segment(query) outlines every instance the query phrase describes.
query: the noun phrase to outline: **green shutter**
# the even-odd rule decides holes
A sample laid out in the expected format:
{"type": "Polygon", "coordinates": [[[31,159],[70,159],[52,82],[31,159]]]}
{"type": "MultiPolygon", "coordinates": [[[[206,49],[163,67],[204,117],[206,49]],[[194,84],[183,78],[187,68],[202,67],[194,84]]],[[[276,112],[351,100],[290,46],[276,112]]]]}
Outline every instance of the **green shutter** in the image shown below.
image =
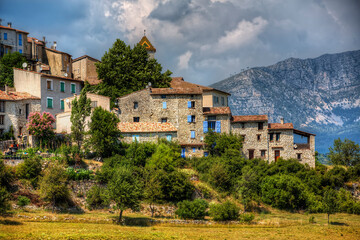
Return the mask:
{"type": "Polygon", "coordinates": [[[61,100],[61,110],[64,110],[64,100],[61,100]]]}
{"type": "Polygon", "coordinates": [[[76,92],[76,85],[75,84],[71,84],[71,92],[74,93],[76,92]]]}
{"type": "Polygon", "coordinates": [[[59,83],[61,84],[60,87],[61,87],[60,91],[63,92],[65,92],[65,83],[63,82],[59,83]]]}
{"type": "Polygon", "coordinates": [[[53,108],[53,99],[49,98],[47,100],[47,107],[49,108],[53,108]]]}

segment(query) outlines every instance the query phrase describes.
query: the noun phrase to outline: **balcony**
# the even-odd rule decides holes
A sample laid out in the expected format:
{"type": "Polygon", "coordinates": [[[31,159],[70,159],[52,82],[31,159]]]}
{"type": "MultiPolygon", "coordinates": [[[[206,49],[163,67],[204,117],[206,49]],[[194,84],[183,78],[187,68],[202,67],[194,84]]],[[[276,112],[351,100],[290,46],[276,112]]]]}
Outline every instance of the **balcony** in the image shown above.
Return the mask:
{"type": "Polygon", "coordinates": [[[294,149],[301,150],[306,149],[310,149],[310,144],[308,143],[294,143],[294,149]]]}

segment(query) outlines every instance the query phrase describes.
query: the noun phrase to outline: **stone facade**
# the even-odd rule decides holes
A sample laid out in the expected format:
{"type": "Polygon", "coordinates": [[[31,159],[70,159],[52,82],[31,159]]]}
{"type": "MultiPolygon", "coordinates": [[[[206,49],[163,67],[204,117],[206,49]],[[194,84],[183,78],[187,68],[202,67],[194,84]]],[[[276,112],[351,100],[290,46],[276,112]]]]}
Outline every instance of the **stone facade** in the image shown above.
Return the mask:
{"type": "Polygon", "coordinates": [[[48,64],[50,68],[50,71],[51,75],[61,77],[71,78],[72,76],[72,59],[70,54],[56,50],[56,46],[51,48],[45,48],[45,51],[48,64]]]}
{"type": "Polygon", "coordinates": [[[71,97],[75,94],[80,94],[83,85],[83,81],[70,78],[61,77],[19,69],[14,69],[14,84],[16,91],[21,92],[26,92],[34,96],[41,98],[41,112],[45,111],[50,113],[55,116],[57,114],[64,111],[61,107],[65,104],[61,102],[63,102],[65,98],[71,97]]]}
{"type": "Polygon", "coordinates": [[[96,85],[100,83],[100,80],[98,80],[98,75],[97,75],[95,63],[100,62],[100,61],[96,59],[86,55],[80,57],[73,60],[72,63],[73,78],[76,79],[80,79],[86,81],[87,81],[92,85],[96,85]]]}
{"type": "Polygon", "coordinates": [[[0,57],[7,53],[14,52],[19,52],[23,54],[25,54],[27,50],[27,44],[26,46],[28,32],[27,32],[12,28],[12,27],[11,23],[8,23],[8,26],[1,26],[0,24],[0,57]]]}
{"type": "Polygon", "coordinates": [[[16,139],[20,135],[27,135],[26,125],[28,117],[31,112],[40,112],[40,100],[41,99],[26,93],[0,91],[0,133],[8,132],[12,125],[14,130],[14,135],[16,139]]]}

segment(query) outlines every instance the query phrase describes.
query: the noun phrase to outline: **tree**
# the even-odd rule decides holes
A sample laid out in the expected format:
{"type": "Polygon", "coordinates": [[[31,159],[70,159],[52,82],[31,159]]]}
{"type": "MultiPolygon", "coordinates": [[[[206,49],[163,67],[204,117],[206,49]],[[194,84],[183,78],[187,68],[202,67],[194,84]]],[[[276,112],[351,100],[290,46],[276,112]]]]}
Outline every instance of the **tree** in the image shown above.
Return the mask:
{"type": "Polygon", "coordinates": [[[215,221],[219,221],[236,220],[238,219],[240,214],[239,215],[240,208],[235,204],[227,200],[226,202],[218,204],[214,204],[210,205],[210,212],[209,210],[210,216],[212,216],[215,221]]]}
{"type": "Polygon", "coordinates": [[[114,174],[108,185],[108,188],[111,201],[112,199],[116,204],[116,208],[120,210],[119,218],[119,222],[121,222],[122,218],[123,211],[129,208],[135,210],[139,207],[142,194],[141,195],[142,191],[140,183],[136,177],[131,170],[124,167],[119,167],[114,174]]]}
{"type": "Polygon", "coordinates": [[[209,151],[210,155],[216,156],[220,156],[224,154],[228,155],[229,156],[237,156],[241,154],[240,149],[241,151],[243,139],[240,135],[223,133],[222,134],[213,132],[214,131],[210,131],[210,132],[206,134],[205,139],[206,149],[209,151]]]}
{"type": "Polygon", "coordinates": [[[12,52],[14,53],[9,53],[4,55],[0,60],[0,86],[2,87],[6,85],[13,87],[14,85],[13,71],[14,66],[16,68],[22,68],[22,64],[27,61],[26,60],[24,56],[18,52],[12,52]]]}
{"type": "Polygon", "coordinates": [[[91,110],[91,100],[87,98],[86,93],[86,87],[84,87],[81,92],[79,99],[77,99],[77,97],[72,101],[71,116],[70,120],[72,124],[71,127],[71,135],[74,141],[76,141],[78,146],[79,150],[81,149],[81,145],[84,138],[85,130],[85,121],[86,117],[90,116],[91,110]]]}
{"type": "Polygon", "coordinates": [[[6,211],[10,209],[9,198],[10,200],[10,195],[7,191],[5,187],[0,186],[0,214],[2,214],[6,213],[6,211]]]}
{"type": "Polygon", "coordinates": [[[204,218],[206,214],[206,209],[208,208],[208,204],[205,200],[201,199],[196,199],[193,201],[185,200],[181,202],[178,203],[178,208],[175,213],[177,215],[181,218],[184,219],[204,219],[204,218]]]}
{"type": "Polygon", "coordinates": [[[155,152],[151,157],[150,162],[149,160],[149,165],[158,169],[163,169],[168,172],[174,171],[175,167],[175,160],[179,158],[180,158],[180,148],[178,151],[174,151],[174,149],[169,145],[165,143],[160,143],[157,147],[155,152]]]}
{"type": "Polygon", "coordinates": [[[100,107],[96,107],[93,112],[91,117],[91,121],[89,124],[89,132],[90,137],[88,140],[88,142],[92,148],[96,153],[100,157],[107,157],[112,155],[118,148],[119,141],[118,140],[120,137],[120,131],[117,125],[120,122],[116,115],[105,110],[100,107]]]}
{"type": "Polygon", "coordinates": [[[42,170],[41,158],[39,156],[35,156],[33,157],[25,158],[23,163],[20,164],[17,169],[16,172],[20,179],[28,179],[33,180],[36,185],[39,176],[42,170]]]}
{"type": "Polygon", "coordinates": [[[44,171],[44,175],[40,182],[40,193],[41,197],[52,204],[52,213],[56,205],[61,202],[66,202],[69,198],[69,190],[67,186],[67,175],[63,165],[59,165],[59,163],[51,162],[44,171]]]}
{"type": "Polygon", "coordinates": [[[329,152],[330,152],[328,156],[332,164],[344,165],[349,166],[353,166],[360,163],[360,148],[359,144],[355,144],[355,142],[345,138],[343,142],[340,138],[334,140],[334,146],[329,148],[329,152]]]}
{"type": "Polygon", "coordinates": [[[242,170],[242,176],[239,182],[238,183],[238,191],[241,198],[242,203],[244,206],[244,210],[245,212],[248,208],[250,203],[257,198],[258,182],[257,183],[258,177],[256,171],[255,171],[249,166],[245,166],[242,170]]]}
{"type": "Polygon", "coordinates": [[[154,203],[161,203],[163,202],[164,194],[162,190],[162,185],[160,180],[157,174],[157,170],[150,171],[152,170],[148,171],[145,180],[144,193],[144,197],[145,201],[149,203],[149,205],[151,213],[151,217],[155,216],[154,215],[155,209],[154,203]]]}
{"type": "Polygon", "coordinates": [[[330,223],[329,219],[330,215],[335,213],[337,211],[338,207],[338,203],[337,192],[334,190],[330,188],[329,188],[325,191],[323,199],[323,204],[324,212],[327,213],[328,219],[328,224],[330,223]]]}
{"type": "Polygon", "coordinates": [[[11,182],[13,181],[14,177],[11,171],[10,171],[9,167],[6,166],[3,159],[0,159],[0,187],[4,187],[8,190],[9,190],[11,186],[11,182]]]}
{"type": "Polygon", "coordinates": [[[97,88],[99,94],[111,97],[113,102],[118,97],[139,90],[144,89],[149,82],[152,84],[152,87],[168,87],[171,80],[170,75],[172,74],[168,69],[165,73],[161,73],[163,67],[154,59],[149,59],[148,53],[144,47],[138,44],[132,48],[119,39],[117,39],[110,50],[105,53],[100,62],[96,64],[98,76],[102,81],[97,88]]]}
{"type": "Polygon", "coordinates": [[[50,140],[54,138],[55,135],[52,124],[55,123],[55,119],[51,113],[45,112],[44,111],[41,115],[39,112],[34,112],[30,113],[29,118],[27,125],[27,129],[31,135],[33,135],[38,138],[39,141],[40,139],[40,145],[42,146],[46,146],[49,142],[50,140]]]}

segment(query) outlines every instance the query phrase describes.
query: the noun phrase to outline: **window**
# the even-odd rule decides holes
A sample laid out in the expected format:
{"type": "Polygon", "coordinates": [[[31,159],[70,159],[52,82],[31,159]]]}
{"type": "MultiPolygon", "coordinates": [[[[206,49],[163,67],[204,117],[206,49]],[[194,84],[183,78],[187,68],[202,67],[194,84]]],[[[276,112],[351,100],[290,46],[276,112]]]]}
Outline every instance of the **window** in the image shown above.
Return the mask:
{"type": "Polygon", "coordinates": [[[139,135],[133,135],[132,137],[132,141],[134,142],[136,142],[134,141],[139,142],[139,135]]]}
{"type": "Polygon", "coordinates": [[[241,123],[241,128],[244,129],[245,127],[245,123],[241,123]]]}
{"type": "Polygon", "coordinates": [[[186,157],[186,149],[183,147],[181,150],[181,157],[184,158],[186,157]]]}
{"type": "Polygon", "coordinates": [[[221,97],[221,105],[224,106],[225,106],[225,98],[223,97],[221,97]]]}
{"type": "Polygon", "coordinates": [[[22,46],[22,34],[17,35],[20,37],[18,37],[19,39],[19,46],[22,46]]]}
{"type": "Polygon", "coordinates": [[[187,118],[188,122],[191,123],[195,123],[195,115],[188,115],[187,118]]]}
{"type": "Polygon", "coordinates": [[[167,118],[161,118],[161,123],[166,123],[167,122],[167,118]]]}
{"type": "Polygon", "coordinates": [[[250,150],[249,148],[249,159],[253,159],[254,157],[254,150],[252,149],[250,150]]]}
{"type": "Polygon", "coordinates": [[[214,131],[215,131],[216,123],[216,116],[208,116],[208,127],[209,131],[210,129],[214,131]]]}
{"type": "Polygon", "coordinates": [[[204,157],[206,157],[210,154],[208,152],[204,152],[204,157]]]}
{"type": "Polygon", "coordinates": [[[197,152],[196,151],[196,147],[193,147],[192,150],[193,153],[197,152]]]}
{"type": "Polygon", "coordinates": [[[168,140],[169,142],[172,141],[172,136],[173,135],[170,134],[166,135],[167,142],[168,140]]]}
{"type": "Polygon", "coordinates": [[[65,92],[65,82],[61,81],[60,84],[60,90],[61,92],[65,92]]]}
{"type": "Polygon", "coordinates": [[[3,135],[4,131],[4,129],[0,129],[0,136],[3,135]]]}
{"type": "Polygon", "coordinates": [[[22,113],[22,109],[20,107],[19,111],[19,115],[23,114],[22,113]]]}
{"type": "Polygon", "coordinates": [[[244,142],[246,138],[246,135],[241,135],[241,136],[243,139],[244,142]]]}
{"type": "Polygon", "coordinates": [[[195,139],[195,130],[191,130],[191,139],[195,139]]]}
{"type": "Polygon", "coordinates": [[[64,110],[64,101],[62,98],[60,101],[60,109],[63,110],[64,110]]]}
{"type": "Polygon", "coordinates": [[[4,33],[4,40],[7,40],[7,33],[4,33]]]}
{"type": "Polygon", "coordinates": [[[5,101],[0,101],[0,112],[5,112],[5,101]]]}
{"type": "Polygon", "coordinates": [[[0,115],[0,125],[4,125],[4,121],[5,115],[0,115]]]}
{"type": "Polygon", "coordinates": [[[47,108],[53,108],[53,98],[52,97],[48,97],[47,100],[47,108]]]}
{"type": "Polygon", "coordinates": [[[31,105],[27,104],[25,106],[25,111],[26,119],[28,119],[29,114],[30,110],[30,106],[31,105]]]}
{"type": "Polygon", "coordinates": [[[188,108],[195,108],[195,101],[188,101],[188,108]]]}
{"type": "Polygon", "coordinates": [[[263,130],[263,122],[259,122],[258,125],[258,130],[263,130]]]}
{"type": "Polygon", "coordinates": [[[71,83],[71,93],[76,93],[76,84],[75,83],[71,83]]]}
{"type": "Polygon", "coordinates": [[[22,49],[19,49],[19,53],[22,54],[22,49]]]}
{"type": "Polygon", "coordinates": [[[272,133],[268,134],[270,135],[270,141],[273,141],[274,139],[274,134],[272,133]]]}
{"type": "Polygon", "coordinates": [[[165,109],[167,109],[167,102],[163,102],[162,104],[162,108],[165,109]]]}
{"type": "Polygon", "coordinates": [[[53,90],[53,81],[51,80],[47,80],[47,90],[53,90]]]}
{"type": "Polygon", "coordinates": [[[261,134],[257,134],[257,141],[260,142],[261,140],[261,134]]]}
{"type": "Polygon", "coordinates": [[[280,133],[276,133],[276,141],[280,141],[280,133]]]}
{"type": "Polygon", "coordinates": [[[138,109],[138,102],[134,102],[134,109],[138,109]]]}
{"type": "Polygon", "coordinates": [[[266,154],[266,150],[261,150],[261,158],[265,158],[266,154]]]}
{"type": "Polygon", "coordinates": [[[140,118],[141,117],[133,117],[133,121],[135,122],[139,122],[140,118]]]}
{"type": "Polygon", "coordinates": [[[302,155],[301,153],[297,153],[297,159],[299,160],[303,159],[302,158],[301,159],[302,155]]]}
{"type": "Polygon", "coordinates": [[[161,95],[162,100],[163,99],[166,99],[166,95],[161,95]]]}
{"type": "Polygon", "coordinates": [[[217,96],[213,96],[213,104],[218,103],[219,103],[219,98],[217,96]]]}
{"type": "Polygon", "coordinates": [[[91,101],[91,108],[96,108],[97,106],[97,101],[91,101]]]}

